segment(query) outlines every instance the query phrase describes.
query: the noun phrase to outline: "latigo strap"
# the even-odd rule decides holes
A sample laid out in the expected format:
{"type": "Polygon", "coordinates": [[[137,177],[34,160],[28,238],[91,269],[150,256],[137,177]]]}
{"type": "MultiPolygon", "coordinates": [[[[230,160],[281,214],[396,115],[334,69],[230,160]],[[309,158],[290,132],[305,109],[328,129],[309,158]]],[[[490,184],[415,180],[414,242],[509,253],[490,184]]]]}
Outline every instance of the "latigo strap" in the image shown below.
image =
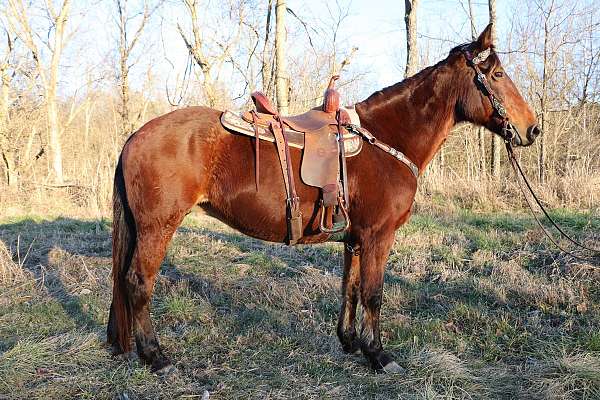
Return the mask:
{"type": "Polygon", "coordinates": [[[300,210],[300,202],[295,189],[293,170],[287,141],[283,132],[283,127],[280,119],[278,123],[272,122],[270,128],[274,135],[276,142],[280,162],[283,175],[286,193],[286,200],[288,235],[288,244],[293,245],[302,237],[302,214],[300,210]]]}

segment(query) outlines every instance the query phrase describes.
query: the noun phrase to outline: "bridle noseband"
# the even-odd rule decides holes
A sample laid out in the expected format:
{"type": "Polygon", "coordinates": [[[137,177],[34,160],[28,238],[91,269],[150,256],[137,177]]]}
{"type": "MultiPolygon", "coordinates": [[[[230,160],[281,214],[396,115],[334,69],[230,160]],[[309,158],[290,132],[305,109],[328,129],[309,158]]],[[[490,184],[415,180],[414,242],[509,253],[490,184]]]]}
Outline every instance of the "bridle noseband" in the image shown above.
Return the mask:
{"type": "Polygon", "coordinates": [[[502,121],[502,129],[501,136],[505,142],[512,144],[513,140],[518,137],[520,139],[517,129],[510,122],[506,108],[499,99],[493,90],[485,74],[481,70],[479,66],[482,63],[487,60],[491,53],[491,48],[487,48],[475,56],[467,48],[463,48],[462,51],[469,65],[475,70],[478,83],[480,88],[490,101],[492,107],[502,121]]]}

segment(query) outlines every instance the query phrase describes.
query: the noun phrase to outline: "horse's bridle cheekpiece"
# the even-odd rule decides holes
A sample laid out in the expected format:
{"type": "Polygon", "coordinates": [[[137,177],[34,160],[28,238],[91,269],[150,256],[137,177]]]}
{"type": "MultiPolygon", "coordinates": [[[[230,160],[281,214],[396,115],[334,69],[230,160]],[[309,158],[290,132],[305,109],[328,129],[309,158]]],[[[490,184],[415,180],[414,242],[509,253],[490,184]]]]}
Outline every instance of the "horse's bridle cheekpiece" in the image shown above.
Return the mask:
{"type": "Polygon", "coordinates": [[[488,48],[482,51],[475,56],[467,48],[463,48],[463,52],[470,66],[474,68],[477,76],[477,81],[485,95],[488,97],[494,110],[502,120],[502,131],[501,135],[505,142],[512,143],[514,139],[520,139],[517,129],[510,122],[506,108],[502,103],[494,92],[485,74],[481,70],[479,66],[482,63],[486,61],[491,54],[491,48],[488,48]]]}

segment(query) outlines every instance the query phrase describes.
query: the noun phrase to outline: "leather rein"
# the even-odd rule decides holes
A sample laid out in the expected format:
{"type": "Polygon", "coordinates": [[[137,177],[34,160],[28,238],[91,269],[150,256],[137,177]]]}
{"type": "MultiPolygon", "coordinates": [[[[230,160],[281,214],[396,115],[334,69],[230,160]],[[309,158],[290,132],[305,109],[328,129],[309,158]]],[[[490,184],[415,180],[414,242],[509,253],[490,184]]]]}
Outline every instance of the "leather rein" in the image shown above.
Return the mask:
{"type": "Polygon", "coordinates": [[[502,120],[502,132],[500,136],[503,138],[510,163],[515,175],[520,190],[536,222],[547,237],[559,250],[579,260],[585,261],[596,260],[600,253],[600,249],[588,247],[574,239],[563,230],[554,220],[549,214],[534,191],[515,155],[512,143],[518,133],[514,126],[510,123],[506,109],[494,92],[490,85],[488,79],[478,66],[487,59],[492,50],[488,48],[474,57],[467,49],[462,49],[468,62],[475,70],[480,87],[484,93],[489,99],[494,110],[502,120]],[[556,228],[561,235],[574,245],[584,250],[598,254],[594,257],[582,257],[562,247],[543,224],[535,212],[532,204],[523,186],[523,182],[544,215],[554,228],[556,228]]]}

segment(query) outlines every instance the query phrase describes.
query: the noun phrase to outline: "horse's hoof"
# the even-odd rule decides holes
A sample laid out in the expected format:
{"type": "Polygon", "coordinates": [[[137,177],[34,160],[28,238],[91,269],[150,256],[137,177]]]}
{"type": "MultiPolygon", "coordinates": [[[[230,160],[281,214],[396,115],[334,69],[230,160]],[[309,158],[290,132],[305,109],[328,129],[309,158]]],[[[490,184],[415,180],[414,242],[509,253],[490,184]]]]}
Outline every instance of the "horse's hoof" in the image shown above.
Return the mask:
{"type": "Polygon", "coordinates": [[[116,343],[106,343],[106,347],[111,356],[125,361],[137,359],[137,353],[133,351],[125,352],[122,350],[121,346],[116,343]]]}
{"type": "Polygon", "coordinates": [[[360,348],[360,343],[358,340],[354,340],[348,343],[343,343],[342,346],[343,351],[348,354],[359,354],[361,349],[360,348]]]}
{"type": "Polygon", "coordinates": [[[406,372],[405,369],[398,365],[395,361],[391,361],[386,365],[382,368],[382,371],[389,374],[403,374],[406,372]]]}
{"type": "Polygon", "coordinates": [[[153,372],[162,379],[164,379],[162,380],[168,379],[174,376],[178,373],[178,370],[174,365],[170,364],[153,372]]]}

